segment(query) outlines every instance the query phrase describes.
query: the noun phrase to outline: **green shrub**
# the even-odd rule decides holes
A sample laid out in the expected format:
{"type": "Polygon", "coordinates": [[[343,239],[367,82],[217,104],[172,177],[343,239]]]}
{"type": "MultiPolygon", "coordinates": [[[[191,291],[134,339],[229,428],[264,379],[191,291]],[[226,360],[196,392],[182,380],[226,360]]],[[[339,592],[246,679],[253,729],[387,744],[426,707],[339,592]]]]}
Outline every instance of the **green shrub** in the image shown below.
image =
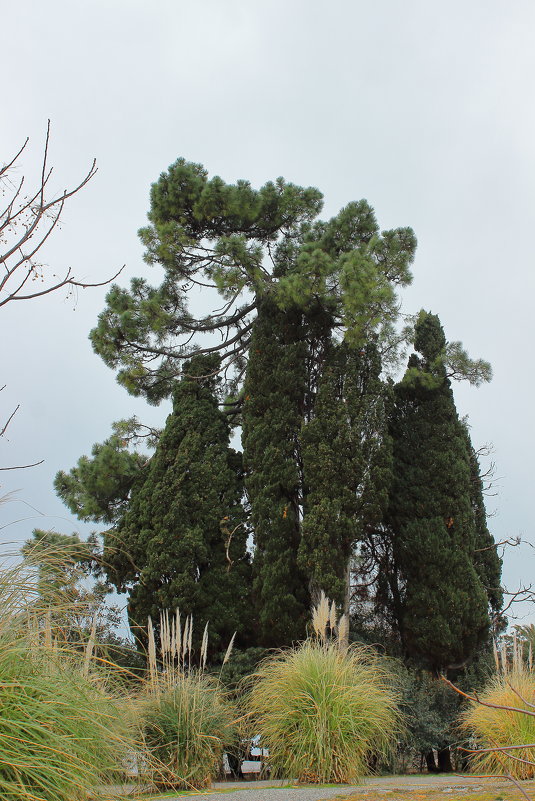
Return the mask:
{"type": "Polygon", "coordinates": [[[282,651],[264,660],[253,677],[248,702],[256,733],[260,734],[262,745],[269,749],[269,762],[275,775],[304,782],[355,782],[368,772],[373,754],[386,753],[395,742],[402,725],[390,677],[371,650],[357,646],[343,647],[340,642],[307,640],[298,647],[282,651]]]}
{"type": "Polygon", "coordinates": [[[535,749],[526,746],[535,742],[535,725],[534,708],[528,705],[535,703],[535,675],[530,669],[517,663],[512,671],[497,674],[478,697],[481,702],[497,705],[499,707],[514,707],[522,711],[513,711],[501,708],[492,708],[473,701],[462,717],[462,729],[473,737],[478,748],[489,749],[486,753],[473,754],[470,760],[471,769],[479,773],[509,773],[516,779],[535,779],[535,749]],[[526,747],[507,750],[507,746],[521,746],[525,743],[526,747]]]}

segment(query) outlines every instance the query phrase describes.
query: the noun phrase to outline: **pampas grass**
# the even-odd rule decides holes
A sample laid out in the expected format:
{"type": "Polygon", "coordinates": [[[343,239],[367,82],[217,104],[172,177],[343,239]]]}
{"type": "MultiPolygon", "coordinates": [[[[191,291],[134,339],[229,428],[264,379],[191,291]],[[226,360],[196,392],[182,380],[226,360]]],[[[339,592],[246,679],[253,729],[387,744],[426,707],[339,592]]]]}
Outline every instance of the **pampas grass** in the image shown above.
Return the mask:
{"type": "MultiPolygon", "coordinates": [[[[160,651],[158,659],[154,630],[150,618],[148,628],[149,658],[149,676],[144,696],[140,700],[141,736],[143,743],[143,778],[158,789],[199,789],[208,787],[221,769],[224,747],[234,740],[235,730],[234,722],[235,711],[217,679],[204,673],[208,647],[208,626],[204,630],[198,668],[193,667],[192,641],[193,621],[189,616],[183,624],[178,609],[171,619],[167,611],[160,615],[160,651]]],[[[227,650],[225,661],[229,658],[232,647],[232,640],[227,650]]]]}
{"type": "Polygon", "coordinates": [[[461,728],[475,739],[480,753],[473,753],[470,762],[472,771],[488,774],[509,774],[516,779],[535,779],[535,707],[535,675],[527,666],[517,659],[515,664],[505,671],[498,673],[477,698],[481,703],[473,702],[462,718],[461,728]],[[483,704],[490,704],[500,707],[513,707],[520,711],[513,711],[509,709],[487,707],[483,704]]]}
{"type": "Polygon", "coordinates": [[[0,797],[6,801],[76,801],[96,795],[98,786],[122,768],[122,758],[130,744],[121,722],[122,718],[118,707],[107,692],[105,676],[93,662],[93,636],[85,651],[75,651],[64,642],[62,631],[54,628],[53,622],[57,617],[65,618],[67,607],[60,598],[43,598],[36,573],[24,566],[4,566],[0,570],[0,797]]]}
{"type": "MultiPolygon", "coordinates": [[[[261,734],[262,746],[269,748],[269,763],[276,776],[295,779],[301,782],[334,783],[354,783],[369,771],[369,758],[376,753],[385,754],[395,742],[401,726],[396,697],[389,676],[371,650],[355,646],[345,647],[338,640],[309,639],[297,647],[279,652],[264,660],[253,677],[248,699],[249,714],[253,717],[256,732],[261,734]]],[[[325,604],[315,619],[319,629],[324,632],[333,611],[325,604]]]]}
{"type": "Polygon", "coordinates": [[[215,678],[196,672],[190,675],[182,674],[173,687],[167,687],[156,695],[146,699],[143,711],[143,736],[146,769],[144,775],[155,787],[169,789],[201,789],[209,786],[221,769],[224,746],[234,738],[234,712],[215,678]]]}

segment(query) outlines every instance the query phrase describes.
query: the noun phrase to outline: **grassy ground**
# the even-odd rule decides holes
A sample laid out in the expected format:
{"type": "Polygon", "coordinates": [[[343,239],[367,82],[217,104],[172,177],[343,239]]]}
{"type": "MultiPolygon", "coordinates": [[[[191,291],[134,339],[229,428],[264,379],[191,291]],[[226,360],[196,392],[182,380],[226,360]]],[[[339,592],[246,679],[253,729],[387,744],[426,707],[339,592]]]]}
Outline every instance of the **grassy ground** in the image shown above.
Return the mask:
{"type": "MultiPolygon", "coordinates": [[[[390,801],[452,801],[525,801],[523,795],[513,783],[503,781],[467,779],[466,784],[449,787],[431,787],[433,786],[415,788],[401,787],[363,788],[356,793],[352,793],[348,795],[341,794],[336,801],[390,801]]],[[[522,782],[522,789],[535,801],[535,782],[522,782]]]]}

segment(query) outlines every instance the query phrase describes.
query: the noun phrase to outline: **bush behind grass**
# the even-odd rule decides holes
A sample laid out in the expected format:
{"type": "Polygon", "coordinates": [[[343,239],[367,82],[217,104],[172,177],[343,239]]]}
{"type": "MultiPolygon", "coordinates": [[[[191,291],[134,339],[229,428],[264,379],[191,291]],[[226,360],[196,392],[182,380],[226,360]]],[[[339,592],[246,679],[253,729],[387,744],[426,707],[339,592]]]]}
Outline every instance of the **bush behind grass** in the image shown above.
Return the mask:
{"type": "Polygon", "coordinates": [[[299,782],[316,783],[355,783],[370,771],[370,761],[374,754],[385,754],[394,745],[402,727],[396,696],[389,674],[371,650],[361,646],[346,647],[335,641],[309,639],[297,647],[279,652],[265,659],[253,676],[248,698],[248,706],[256,732],[261,734],[262,746],[269,748],[269,763],[277,777],[296,778],[299,782]]]}

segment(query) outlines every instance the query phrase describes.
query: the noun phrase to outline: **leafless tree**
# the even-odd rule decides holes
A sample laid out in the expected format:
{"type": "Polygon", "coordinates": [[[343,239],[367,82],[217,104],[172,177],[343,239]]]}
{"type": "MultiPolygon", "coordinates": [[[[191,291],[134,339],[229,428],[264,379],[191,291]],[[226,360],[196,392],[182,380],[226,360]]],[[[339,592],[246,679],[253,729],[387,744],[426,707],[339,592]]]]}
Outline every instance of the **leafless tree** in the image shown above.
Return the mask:
{"type": "Polygon", "coordinates": [[[0,307],[12,301],[30,300],[66,288],[70,291],[79,288],[103,286],[114,280],[120,273],[122,269],[105,281],[93,283],[79,281],[69,268],[61,277],[54,273],[39,259],[40,250],[58,225],[67,200],[77,194],[96,174],[97,168],[95,159],[81,181],[71,189],[66,189],[57,197],[48,197],[47,190],[54,169],[48,165],[48,155],[50,135],[50,121],[48,121],[47,130],[39,180],[34,188],[27,188],[24,175],[17,181],[13,180],[12,174],[28,144],[28,138],[10,161],[0,167],[0,194],[2,205],[0,213],[0,307]]]}
{"type": "MultiPolygon", "coordinates": [[[[16,181],[14,173],[29,142],[28,138],[13,157],[0,167],[0,308],[11,302],[31,300],[65,288],[69,294],[80,288],[96,287],[108,284],[118,276],[123,268],[105,281],[92,283],[78,280],[69,267],[64,274],[59,276],[40,259],[40,251],[60,221],[67,200],[77,194],[94,176],[97,170],[95,159],[81,181],[71,189],[66,189],[57,196],[48,196],[49,184],[53,171],[48,162],[50,134],[50,121],[48,121],[39,179],[34,187],[27,187],[24,175],[16,181]]],[[[0,425],[0,438],[4,436],[19,407],[18,405],[0,425]]],[[[22,469],[42,463],[41,462],[0,468],[0,470],[22,469]]]]}

